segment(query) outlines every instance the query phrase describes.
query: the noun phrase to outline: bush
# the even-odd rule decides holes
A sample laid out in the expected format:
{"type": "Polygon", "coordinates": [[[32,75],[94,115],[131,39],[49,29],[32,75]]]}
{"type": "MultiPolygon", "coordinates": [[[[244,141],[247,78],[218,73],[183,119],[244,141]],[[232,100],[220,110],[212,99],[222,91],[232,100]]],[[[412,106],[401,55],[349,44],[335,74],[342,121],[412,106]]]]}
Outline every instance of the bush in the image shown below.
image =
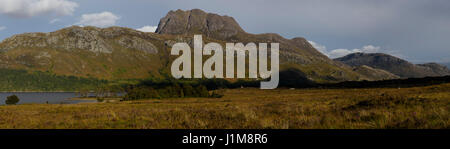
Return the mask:
{"type": "Polygon", "coordinates": [[[10,95],[12,96],[8,96],[5,102],[5,104],[9,105],[13,105],[17,104],[20,100],[19,99],[16,95],[10,95]]]}
{"type": "Polygon", "coordinates": [[[97,102],[104,102],[106,100],[102,97],[97,97],[97,102]]]}
{"type": "Polygon", "coordinates": [[[212,91],[212,93],[210,97],[215,98],[222,98],[224,95],[224,90],[214,90],[216,91],[212,91]]]}
{"type": "Polygon", "coordinates": [[[184,97],[195,97],[196,93],[197,94],[193,87],[191,85],[187,84],[183,84],[183,89],[184,97]]]}
{"type": "Polygon", "coordinates": [[[197,89],[195,89],[197,94],[195,95],[198,97],[209,97],[209,93],[206,87],[202,85],[200,85],[195,88],[197,89]]]}
{"type": "Polygon", "coordinates": [[[149,87],[136,87],[138,88],[134,88],[128,91],[124,98],[124,100],[132,100],[145,99],[156,98],[160,98],[160,96],[158,92],[154,89],[149,87]]]}

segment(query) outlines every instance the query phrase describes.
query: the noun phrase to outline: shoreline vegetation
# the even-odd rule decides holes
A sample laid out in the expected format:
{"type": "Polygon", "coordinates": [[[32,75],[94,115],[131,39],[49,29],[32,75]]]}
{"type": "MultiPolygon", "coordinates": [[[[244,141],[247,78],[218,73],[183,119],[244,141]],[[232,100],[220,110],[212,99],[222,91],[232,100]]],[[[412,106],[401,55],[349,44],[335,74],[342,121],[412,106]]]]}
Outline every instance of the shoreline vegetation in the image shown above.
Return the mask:
{"type": "MultiPolygon", "coordinates": [[[[172,79],[145,79],[136,84],[117,84],[103,85],[96,87],[95,91],[84,88],[76,92],[72,91],[0,91],[0,93],[75,93],[79,96],[69,99],[72,100],[96,100],[101,102],[108,98],[117,98],[121,101],[133,100],[150,99],[179,98],[201,97],[202,98],[221,98],[223,95],[222,90],[226,89],[247,88],[255,88],[259,87],[259,80],[243,80],[231,81],[223,79],[182,79],[178,80],[172,79]]],[[[342,89],[375,88],[396,88],[415,87],[435,85],[450,83],[450,76],[401,79],[374,81],[349,81],[336,83],[320,84],[315,83],[304,78],[292,78],[292,76],[299,76],[292,72],[287,72],[291,75],[286,76],[286,71],[281,73],[284,80],[280,81],[279,88],[284,89],[342,89]]]]}
{"type": "MultiPolygon", "coordinates": [[[[72,98],[67,99],[70,100],[88,100],[95,101],[93,100],[99,101],[99,98],[95,97],[74,97],[72,98]]],[[[120,97],[103,97],[105,98],[100,98],[101,101],[120,101],[124,98],[120,97]]]]}
{"type": "Polygon", "coordinates": [[[374,129],[399,128],[420,129],[428,128],[439,129],[450,129],[450,83],[436,85],[402,88],[363,88],[341,89],[321,89],[317,88],[261,90],[256,88],[225,89],[223,98],[200,98],[196,97],[182,98],[148,99],[116,102],[84,103],[67,105],[55,104],[33,104],[0,106],[0,128],[26,128],[61,129],[65,128],[78,129],[164,129],[182,128],[187,129],[277,129],[361,129],[365,128],[374,129]]]}

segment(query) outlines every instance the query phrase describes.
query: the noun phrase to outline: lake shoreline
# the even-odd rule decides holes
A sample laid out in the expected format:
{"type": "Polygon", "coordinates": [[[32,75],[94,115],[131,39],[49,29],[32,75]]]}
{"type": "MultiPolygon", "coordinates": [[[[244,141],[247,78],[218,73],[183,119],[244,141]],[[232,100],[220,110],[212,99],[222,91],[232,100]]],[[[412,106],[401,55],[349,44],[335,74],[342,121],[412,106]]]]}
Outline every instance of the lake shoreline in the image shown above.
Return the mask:
{"type": "MultiPolygon", "coordinates": [[[[0,93],[80,93],[77,91],[0,91],[0,93]]],[[[90,93],[94,93],[96,92],[92,92],[90,93]]]]}
{"type": "Polygon", "coordinates": [[[2,105],[6,104],[6,101],[9,96],[15,95],[19,98],[19,102],[16,104],[27,104],[31,103],[36,104],[74,104],[84,102],[92,102],[97,100],[69,100],[72,98],[78,97],[82,96],[79,93],[75,92],[33,92],[29,91],[27,92],[0,92],[0,105],[2,105]]]}

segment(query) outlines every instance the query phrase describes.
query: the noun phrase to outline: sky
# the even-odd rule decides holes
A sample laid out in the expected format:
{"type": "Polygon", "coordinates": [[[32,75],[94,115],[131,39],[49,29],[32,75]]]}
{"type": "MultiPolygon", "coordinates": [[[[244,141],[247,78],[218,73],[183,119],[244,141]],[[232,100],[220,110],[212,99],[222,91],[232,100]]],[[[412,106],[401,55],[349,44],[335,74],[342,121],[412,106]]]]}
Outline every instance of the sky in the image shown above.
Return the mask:
{"type": "Polygon", "coordinates": [[[49,32],[73,25],[86,26],[90,25],[100,27],[119,26],[132,28],[146,32],[153,32],[156,28],[160,19],[169,11],[178,9],[187,10],[198,8],[208,12],[234,17],[244,30],[250,33],[278,33],[286,38],[305,37],[317,49],[331,58],[335,58],[356,52],[377,53],[387,53],[416,63],[435,62],[450,62],[450,0],[434,0],[430,1],[418,0],[227,0],[220,1],[206,0],[74,0],[0,0],[0,41],[13,35],[28,32],[49,32]]]}

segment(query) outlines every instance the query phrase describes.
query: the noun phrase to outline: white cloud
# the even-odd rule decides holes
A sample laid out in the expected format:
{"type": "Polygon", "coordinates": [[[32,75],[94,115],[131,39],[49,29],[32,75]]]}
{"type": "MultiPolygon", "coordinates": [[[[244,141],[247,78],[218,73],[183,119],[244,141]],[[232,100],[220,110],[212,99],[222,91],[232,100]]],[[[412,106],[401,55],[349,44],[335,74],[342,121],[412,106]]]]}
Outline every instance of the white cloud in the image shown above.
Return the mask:
{"type": "Polygon", "coordinates": [[[142,27],[135,30],[137,30],[143,32],[155,32],[157,28],[157,26],[144,26],[142,27]]]}
{"type": "Polygon", "coordinates": [[[381,48],[382,47],[370,45],[366,45],[365,47],[364,45],[362,49],[360,49],[360,52],[371,53],[373,53],[380,52],[381,48]]]}
{"type": "Polygon", "coordinates": [[[361,48],[350,49],[346,49],[340,48],[342,49],[336,49],[329,51],[327,50],[326,46],[322,45],[319,44],[313,41],[309,41],[310,44],[320,52],[329,57],[330,58],[337,58],[345,56],[352,53],[381,53],[379,52],[385,53],[399,57],[404,57],[396,51],[389,50],[385,51],[382,51],[382,48],[379,46],[370,45],[366,45],[361,48]]]}
{"type": "Polygon", "coordinates": [[[0,13],[13,17],[31,17],[41,15],[50,14],[60,16],[68,15],[72,15],[75,10],[79,5],[77,3],[67,0],[0,0],[0,13]]]}
{"type": "Polygon", "coordinates": [[[53,24],[57,22],[60,22],[62,20],[58,19],[52,19],[49,23],[49,24],[53,24]]]}
{"type": "Polygon", "coordinates": [[[328,53],[326,47],[327,46],[321,45],[313,41],[308,41],[312,46],[320,52],[326,55],[327,57],[328,55],[328,53]]]}
{"type": "Polygon", "coordinates": [[[356,53],[360,51],[357,49],[350,50],[346,49],[336,49],[334,50],[333,50],[328,53],[330,58],[336,58],[344,56],[352,53],[356,53]]]}
{"type": "Polygon", "coordinates": [[[117,23],[115,22],[121,18],[112,13],[107,11],[104,11],[106,12],[88,14],[84,14],[82,15],[80,21],[75,25],[90,26],[105,27],[112,26],[113,26],[117,23]]]}
{"type": "Polygon", "coordinates": [[[5,30],[7,28],[4,26],[0,26],[0,31],[5,30]]]}
{"type": "Polygon", "coordinates": [[[352,53],[376,53],[380,52],[381,48],[382,47],[370,45],[366,45],[359,49],[337,49],[329,51],[328,54],[330,58],[336,58],[345,56],[352,53]]]}

